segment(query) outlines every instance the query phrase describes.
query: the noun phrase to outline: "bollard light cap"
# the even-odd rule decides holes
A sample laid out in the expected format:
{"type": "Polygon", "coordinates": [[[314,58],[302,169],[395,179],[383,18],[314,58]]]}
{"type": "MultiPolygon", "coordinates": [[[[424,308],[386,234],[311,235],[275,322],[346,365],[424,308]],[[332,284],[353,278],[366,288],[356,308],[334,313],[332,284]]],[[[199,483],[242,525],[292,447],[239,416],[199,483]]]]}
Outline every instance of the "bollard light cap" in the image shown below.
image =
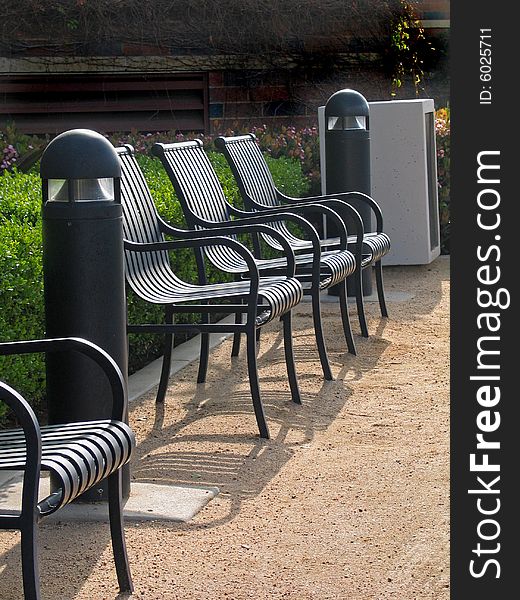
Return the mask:
{"type": "Polygon", "coordinates": [[[107,139],[97,132],[87,129],[73,129],[60,134],[49,143],[43,153],[40,164],[40,175],[42,179],[90,179],[117,178],[121,176],[121,168],[118,156],[113,146],[107,139]]]}
{"type": "Polygon", "coordinates": [[[325,106],[325,115],[338,117],[343,116],[369,116],[369,106],[367,101],[363,95],[356,91],[351,89],[343,89],[333,94],[328,100],[325,106]]]}

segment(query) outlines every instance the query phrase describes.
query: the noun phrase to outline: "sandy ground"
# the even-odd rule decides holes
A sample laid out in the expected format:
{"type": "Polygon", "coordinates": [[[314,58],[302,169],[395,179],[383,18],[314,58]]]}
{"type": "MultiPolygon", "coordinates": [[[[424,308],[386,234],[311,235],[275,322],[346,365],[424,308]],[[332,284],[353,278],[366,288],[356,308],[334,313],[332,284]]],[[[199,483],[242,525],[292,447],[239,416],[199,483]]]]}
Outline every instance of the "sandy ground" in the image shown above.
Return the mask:
{"type": "MultiPolygon", "coordinates": [[[[376,302],[367,304],[371,337],[366,340],[357,335],[358,357],[346,354],[336,304],[323,305],[326,335],[335,381],[324,383],[315,349],[309,303],[302,304],[295,313],[294,340],[304,406],[290,403],[278,324],[272,324],[263,336],[259,352],[260,382],[272,437],[270,441],[259,440],[249,398],[244,356],[230,362],[230,340],[213,351],[206,385],[196,386],[196,364],[190,365],[172,379],[164,411],[156,411],[153,392],[132,405],[130,421],[140,440],[132,478],[142,481],[217,486],[222,492],[189,523],[153,522],[127,525],[127,542],[136,591],[131,598],[160,599],[234,599],[448,600],[449,588],[449,261],[442,257],[429,266],[386,268],[386,290],[413,293],[411,301],[389,303],[391,319],[381,320],[376,302]]],[[[103,524],[63,524],[41,526],[42,599],[111,600],[118,597],[107,526],[103,524]]],[[[21,599],[18,532],[0,532],[0,599],[21,599]]],[[[351,316],[355,332],[359,331],[354,308],[351,316]]]]}

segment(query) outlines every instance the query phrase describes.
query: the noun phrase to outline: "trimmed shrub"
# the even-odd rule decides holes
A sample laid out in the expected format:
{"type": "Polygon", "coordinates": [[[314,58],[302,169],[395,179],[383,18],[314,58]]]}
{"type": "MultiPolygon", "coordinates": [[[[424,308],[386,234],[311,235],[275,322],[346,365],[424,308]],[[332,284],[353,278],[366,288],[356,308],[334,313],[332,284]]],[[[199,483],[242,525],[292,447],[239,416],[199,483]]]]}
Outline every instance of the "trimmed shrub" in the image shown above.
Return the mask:
{"type": "Polygon", "coordinates": [[[41,136],[29,135],[18,132],[14,124],[9,122],[3,131],[0,131],[0,174],[5,170],[11,169],[15,167],[19,170],[26,172],[38,160],[42,150],[49,140],[49,135],[41,136]]]}
{"type": "MultiPolygon", "coordinates": [[[[256,135],[261,149],[268,157],[293,159],[299,161],[309,189],[304,193],[319,194],[321,189],[320,182],[319,137],[317,127],[296,128],[292,127],[281,127],[278,131],[265,126],[221,131],[225,135],[239,135],[250,131],[256,135]]],[[[442,249],[443,253],[449,253],[450,218],[449,213],[450,178],[450,108],[441,108],[436,111],[436,132],[437,136],[439,197],[442,249]]],[[[183,134],[172,131],[166,132],[144,133],[133,131],[126,134],[117,133],[110,136],[112,143],[117,146],[126,143],[133,145],[137,153],[147,153],[154,143],[159,141],[181,141],[197,138],[203,141],[205,149],[210,152],[215,151],[213,140],[215,136],[205,136],[199,133],[183,134]]],[[[4,145],[4,160],[0,166],[0,172],[5,168],[9,168],[14,164],[13,157],[19,166],[32,164],[31,157],[25,154],[28,148],[39,146],[37,138],[18,134],[12,125],[5,134],[0,133],[0,149],[4,145]]],[[[238,197],[233,196],[233,183],[229,185],[230,198],[238,202],[238,197]]],[[[213,125],[215,129],[220,129],[216,120],[213,125]]],[[[277,182],[279,186],[283,186],[283,178],[277,182]]],[[[211,158],[217,162],[221,159],[211,158]]]]}
{"type": "MultiPolygon", "coordinates": [[[[0,174],[0,274],[0,339],[4,341],[44,337],[43,283],[42,278],[41,234],[41,218],[40,214],[41,196],[40,178],[36,175],[22,175],[15,172],[0,174]]],[[[43,397],[43,358],[39,354],[22,357],[0,357],[0,371],[7,382],[28,395],[37,407],[43,397]]],[[[0,420],[3,412],[0,402],[0,420]]]]}
{"type": "MultiPolygon", "coordinates": [[[[200,139],[214,164],[225,164],[225,160],[217,158],[220,154],[214,146],[214,140],[217,135],[235,136],[253,132],[258,139],[259,147],[264,153],[270,167],[276,164],[268,161],[271,159],[287,159],[299,162],[306,181],[303,185],[306,193],[319,193],[320,189],[319,135],[317,127],[308,127],[300,129],[284,126],[277,130],[270,129],[265,125],[260,127],[237,129],[227,129],[219,134],[209,135],[194,132],[183,134],[172,131],[168,132],[142,133],[135,131],[125,134],[116,133],[108,137],[115,146],[129,144],[133,146],[137,154],[148,154],[152,145],[157,142],[176,142],[196,139],[200,139]]],[[[281,189],[286,184],[280,179],[277,183],[281,189]]],[[[218,129],[218,121],[216,121],[213,128],[218,129]]],[[[300,195],[296,193],[291,195],[300,195]]]]}

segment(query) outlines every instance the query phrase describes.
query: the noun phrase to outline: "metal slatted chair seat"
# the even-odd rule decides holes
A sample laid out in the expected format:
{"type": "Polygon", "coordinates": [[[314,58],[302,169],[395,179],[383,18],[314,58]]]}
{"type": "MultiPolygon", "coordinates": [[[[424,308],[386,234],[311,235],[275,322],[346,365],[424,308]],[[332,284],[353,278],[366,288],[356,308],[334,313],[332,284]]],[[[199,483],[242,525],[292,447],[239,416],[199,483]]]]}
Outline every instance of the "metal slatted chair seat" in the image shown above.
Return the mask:
{"type": "MultiPolygon", "coordinates": [[[[363,237],[362,256],[362,267],[372,266],[376,262],[381,260],[389,251],[391,247],[391,242],[389,236],[385,233],[365,232],[363,237]]],[[[312,243],[307,240],[295,237],[287,228],[283,228],[283,223],[278,228],[286,237],[295,251],[307,251],[312,249],[312,243]]],[[[341,246],[341,241],[339,237],[320,239],[321,248],[332,248],[341,246]]],[[[280,249],[275,240],[266,234],[264,237],[272,248],[280,249]]],[[[357,236],[349,235],[347,239],[349,247],[354,247],[357,242],[357,236]]],[[[290,207],[285,207],[286,210],[290,210],[290,207]]]]}
{"type": "MultiPolygon", "coordinates": [[[[207,284],[203,286],[191,285],[178,279],[170,269],[164,269],[160,274],[160,278],[152,279],[140,277],[134,272],[128,279],[130,285],[139,296],[148,302],[167,305],[201,301],[208,301],[220,298],[230,298],[242,299],[250,293],[250,282],[246,280],[213,284],[207,284]],[[160,280],[160,287],[155,284],[160,280]],[[151,282],[156,285],[152,288],[151,282]]],[[[303,291],[301,286],[296,279],[274,277],[262,278],[259,284],[258,293],[267,304],[262,313],[262,318],[257,317],[257,324],[264,324],[284,314],[299,303],[302,299],[303,291]]]]}
{"type": "MultiPolygon", "coordinates": [[[[371,266],[376,262],[381,260],[389,251],[391,247],[391,242],[389,236],[385,233],[366,232],[363,238],[363,249],[362,264],[363,268],[371,266]]],[[[322,247],[327,248],[338,246],[340,245],[340,238],[337,237],[333,238],[326,238],[321,240],[322,247]]],[[[348,244],[354,246],[357,240],[356,236],[348,236],[348,244]]],[[[299,248],[303,250],[311,248],[309,242],[302,244],[298,244],[299,248]]]]}
{"type": "MultiPolygon", "coordinates": [[[[295,255],[296,267],[296,276],[304,286],[304,292],[312,296],[314,325],[317,346],[325,379],[332,379],[322,327],[319,292],[341,282],[340,307],[344,331],[349,351],[355,354],[355,345],[350,326],[346,296],[346,278],[356,271],[356,257],[346,248],[347,242],[346,230],[340,218],[330,208],[317,206],[315,210],[329,214],[337,219],[344,232],[344,249],[322,252],[318,236],[313,226],[300,215],[294,214],[271,216],[241,212],[228,203],[218,178],[199,140],[169,144],[154,144],[151,153],[159,157],[171,181],[182,207],[187,224],[195,231],[205,230],[210,231],[217,227],[224,227],[247,222],[268,222],[270,228],[260,234],[272,241],[277,250],[282,250],[280,239],[293,248],[293,240],[298,240],[285,225],[288,218],[297,223],[308,235],[310,241],[301,246],[312,249],[312,253],[299,254],[295,255]]],[[[231,250],[218,247],[206,249],[205,256],[215,267],[234,274],[243,274],[246,269],[243,259],[231,250]]],[[[256,265],[263,274],[274,274],[286,264],[286,258],[262,259],[258,244],[255,245],[256,265]]]]}
{"type": "Polygon", "coordinates": [[[0,529],[17,530],[21,531],[21,547],[24,596],[25,600],[39,600],[40,594],[37,542],[39,521],[60,509],[103,480],[107,480],[110,529],[117,576],[121,592],[132,592],[133,588],[126,550],[123,525],[121,467],[129,461],[136,444],[132,430],[123,420],[127,412],[127,397],[125,380],[115,361],[103,350],[91,342],[76,337],[0,343],[0,355],[15,355],[58,352],[79,352],[95,362],[105,373],[112,392],[112,410],[110,419],[40,426],[31,405],[15,390],[0,380],[0,401],[13,411],[20,428],[0,430],[0,471],[23,471],[21,507],[19,511],[3,510],[0,504],[0,529]],[[51,494],[39,501],[39,483],[42,470],[53,475],[51,494]]]}
{"type": "MultiPolygon", "coordinates": [[[[278,210],[289,211],[294,203],[318,203],[335,207],[346,220],[347,229],[351,223],[357,223],[357,218],[353,220],[351,209],[357,205],[365,204],[369,206],[376,219],[376,231],[364,232],[362,251],[356,254],[360,269],[375,267],[378,297],[382,316],[388,316],[383,285],[381,259],[390,251],[390,238],[383,230],[383,216],[380,208],[374,200],[366,195],[356,191],[303,198],[293,198],[284,194],[277,189],[267,164],[253,134],[230,137],[220,137],[215,140],[215,145],[225,156],[236,180],[246,209],[250,211],[258,211],[269,212],[278,210]]],[[[356,298],[361,328],[364,335],[368,335],[362,299],[362,278],[356,278],[356,298]]],[[[325,248],[337,247],[340,238],[321,239],[321,246],[325,248]]],[[[311,246],[291,239],[291,243],[294,249],[308,250],[311,246]]],[[[348,236],[348,247],[353,249],[358,240],[357,236],[348,236]]],[[[278,229],[291,236],[286,224],[280,222],[278,229]]],[[[264,239],[268,244],[273,245],[273,239],[264,235],[264,239]]]]}
{"type": "MultiPolygon", "coordinates": [[[[144,301],[165,306],[165,318],[162,324],[128,324],[128,333],[159,333],[165,336],[163,364],[156,402],[164,401],[169,377],[173,336],[175,332],[197,331],[201,333],[201,353],[197,382],[205,382],[209,351],[209,332],[245,333],[247,340],[247,362],[252,399],[260,435],[265,438],[270,437],[260,395],[256,359],[256,329],[279,317],[283,322],[285,356],[291,395],[294,402],[301,403],[294,363],[292,344],[291,311],[303,298],[303,285],[293,276],[295,269],[294,254],[288,243],[276,232],[263,224],[238,225],[232,230],[211,232],[183,230],[172,227],[159,217],[145,178],[136,160],[131,146],[116,148],[121,164],[121,195],[123,211],[123,231],[125,247],[125,272],[128,285],[144,301]],[[237,234],[249,234],[253,231],[272,232],[287,254],[285,273],[279,272],[269,277],[260,277],[252,254],[237,239],[237,234]],[[191,247],[195,252],[200,284],[189,283],[180,279],[172,268],[168,251],[191,247]],[[201,249],[210,255],[220,257],[220,265],[226,265],[230,270],[240,264],[240,272],[248,276],[234,281],[208,284],[205,278],[201,249]],[[226,313],[246,313],[246,323],[210,323],[209,314],[226,313]],[[201,323],[174,323],[174,315],[178,312],[201,313],[201,323]]],[[[191,185],[197,186],[196,177],[191,185]]]]}
{"type": "MultiPolygon", "coordinates": [[[[354,254],[338,251],[321,252],[321,266],[322,270],[326,275],[320,279],[320,289],[324,290],[343,281],[349,276],[355,272],[356,266],[356,260],[354,254]]],[[[305,269],[311,272],[313,255],[311,254],[301,254],[295,256],[296,265],[301,268],[303,275],[305,269]]],[[[260,268],[264,267],[272,269],[284,267],[285,259],[281,258],[276,258],[265,260],[256,260],[260,268]]]]}
{"type": "MultiPolygon", "coordinates": [[[[372,266],[389,252],[391,244],[390,239],[386,233],[366,232],[363,236],[363,240],[361,258],[361,265],[363,269],[367,267],[372,266]]],[[[312,242],[308,240],[295,237],[284,222],[276,222],[273,226],[283,235],[291,245],[295,252],[312,250],[312,242]]],[[[323,250],[341,246],[341,239],[338,237],[330,238],[320,239],[320,245],[322,249],[322,258],[328,255],[331,250],[323,250]]],[[[268,234],[265,234],[261,237],[274,249],[280,250],[281,248],[274,238],[268,234]]],[[[347,238],[348,247],[353,250],[358,241],[358,237],[350,234],[347,238]]],[[[304,260],[297,253],[296,258],[297,264],[302,265],[310,258],[308,254],[304,260]]],[[[293,207],[285,207],[284,210],[291,210],[293,207]]]]}
{"type": "MultiPolygon", "coordinates": [[[[362,268],[374,265],[374,263],[382,258],[389,251],[390,245],[390,239],[385,233],[366,233],[363,237],[362,251],[360,262],[362,268]]],[[[277,222],[275,227],[287,240],[295,252],[307,252],[313,248],[311,241],[295,237],[292,233],[286,226],[284,222],[277,222]]],[[[337,250],[331,252],[330,248],[341,247],[341,241],[339,237],[332,238],[320,239],[320,243],[322,255],[322,261],[327,263],[327,257],[334,253],[342,252],[337,250]]],[[[296,254],[296,261],[298,266],[303,267],[308,263],[312,256],[308,254],[296,254]]],[[[264,234],[262,237],[273,249],[280,250],[281,248],[274,238],[268,234],[264,234]]],[[[357,236],[350,235],[347,238],[348,247],[354,249],[358,241],[357,236]]],[[[354,262],[354,270],[350,271],[345,276],[352,274],[355,270],[356,266],[356,258],[354,254],[350,254],[354,262]]],[[[336,284],[330,283],[328,284],[322,284],[321,289],[326,289],[336,284]]],[[[341,281],[341,277],[335,281],[341,281]]]]}
{"type": "MultiPolygon", "coordinates": [[[[123,422],[112,420],[94,421],[45,426],[41,426],[42,454],[41,468],[45,471],[53,472],[61,484],[61,489],[39,503],[40,515],[48,515],[70,502],[127,463],[135,446],[135,438],[131,429],[123,422]]],[[[25,435],[22,429],[0,430],[0,470],[23,470],[27,459],[25,435]]]]}

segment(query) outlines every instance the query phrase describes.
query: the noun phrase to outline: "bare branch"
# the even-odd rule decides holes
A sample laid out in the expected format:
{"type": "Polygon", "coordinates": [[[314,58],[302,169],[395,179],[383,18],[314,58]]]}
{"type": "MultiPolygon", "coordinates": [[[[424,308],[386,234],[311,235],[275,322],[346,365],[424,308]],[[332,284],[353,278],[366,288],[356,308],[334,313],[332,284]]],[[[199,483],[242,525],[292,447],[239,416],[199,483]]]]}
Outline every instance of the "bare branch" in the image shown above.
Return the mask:
{"type": "Polygon", "coordinates": [[[123,43],[151,44],[174,54],[183,52],[210,53],[339,52],[375,48],[388,31],[391,16],[400,10],[400,0],[275,0],[163,0],[78,0],[54,1],[19,0],[5,4],[0,26],[1,36],[0,53],[7,56],[23,53],[38,47],[49,55],[74,53],[85,56],[118,54],[123,43]]]}

